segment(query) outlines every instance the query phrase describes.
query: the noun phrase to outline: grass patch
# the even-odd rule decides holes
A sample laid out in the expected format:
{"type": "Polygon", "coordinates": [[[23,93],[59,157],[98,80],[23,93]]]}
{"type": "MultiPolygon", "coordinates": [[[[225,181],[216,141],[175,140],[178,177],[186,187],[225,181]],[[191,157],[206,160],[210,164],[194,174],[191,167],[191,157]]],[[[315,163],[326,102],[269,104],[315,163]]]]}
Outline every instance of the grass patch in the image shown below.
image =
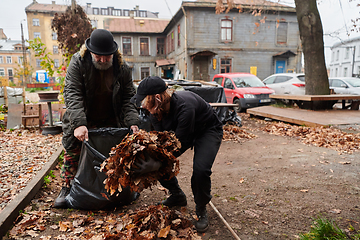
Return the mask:
{"type": "Polygon", "coordinates": [[[351,236],[348,236],[344,231],[340,229],[336,223],[332,221],[325,218],[319,217],[315,219],[314,219],[310,232],[303,234],[299,235],[301,240],[350,240],[348,239],[355,240],[359,240],[360,238],[360,234],[356,234],[351,236]]]}

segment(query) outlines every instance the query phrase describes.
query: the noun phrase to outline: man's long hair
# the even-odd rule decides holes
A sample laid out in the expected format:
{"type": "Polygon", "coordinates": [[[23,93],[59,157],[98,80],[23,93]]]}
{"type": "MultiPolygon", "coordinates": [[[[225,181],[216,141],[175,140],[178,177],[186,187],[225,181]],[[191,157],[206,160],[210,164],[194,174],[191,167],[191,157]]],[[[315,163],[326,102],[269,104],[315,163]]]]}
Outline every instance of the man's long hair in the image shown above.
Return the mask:
{"type": "Polygon", "coordinates": [[[166,104],[170,102],[173,92],[175,92],[175,90],[174,89],[170,89],[168,88],[163,92],[158,95],[160,95],[160,99],[156,99],[155,95],[150,95],[146,96],[142,103],[142,107],[147,109],[151,109],[154,110],[154,114],[153,114],[160,122],[163,116],[163,115],[167,113],[165,109],[164,108],[166,104]]]}

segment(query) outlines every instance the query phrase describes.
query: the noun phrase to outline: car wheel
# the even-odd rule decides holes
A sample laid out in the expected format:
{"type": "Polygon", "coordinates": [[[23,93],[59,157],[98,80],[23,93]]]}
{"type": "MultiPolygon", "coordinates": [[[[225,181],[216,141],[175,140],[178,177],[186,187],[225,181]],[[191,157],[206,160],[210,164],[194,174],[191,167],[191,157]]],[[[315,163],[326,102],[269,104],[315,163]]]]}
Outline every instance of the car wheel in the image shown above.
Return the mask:
{"type": "Polygon", "coordinates": [[[234,110],[239,113],[243,110],[243,106],[242,108],[241,103],[239,99],[235,99],[233,103],[238,105],[235,107],[234,106],[234,110]]]}

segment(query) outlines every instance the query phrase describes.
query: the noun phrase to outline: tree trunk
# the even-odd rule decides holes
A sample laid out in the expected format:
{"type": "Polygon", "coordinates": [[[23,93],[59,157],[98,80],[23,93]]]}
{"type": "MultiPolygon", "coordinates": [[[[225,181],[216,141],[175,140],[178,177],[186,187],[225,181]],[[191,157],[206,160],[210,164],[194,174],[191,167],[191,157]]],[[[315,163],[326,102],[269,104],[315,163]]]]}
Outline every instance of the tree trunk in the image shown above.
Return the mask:
{"type": "Polygon", "coordinates": [[[323,33],[322,25],[317,6],[316,0],[295,0],[296,10],[301,40],[304,56],[305,74],[306,80],[305,93],[308,95],[325,95],[330,94],[327,70],[325,64],[324,50],[323,33]]]}

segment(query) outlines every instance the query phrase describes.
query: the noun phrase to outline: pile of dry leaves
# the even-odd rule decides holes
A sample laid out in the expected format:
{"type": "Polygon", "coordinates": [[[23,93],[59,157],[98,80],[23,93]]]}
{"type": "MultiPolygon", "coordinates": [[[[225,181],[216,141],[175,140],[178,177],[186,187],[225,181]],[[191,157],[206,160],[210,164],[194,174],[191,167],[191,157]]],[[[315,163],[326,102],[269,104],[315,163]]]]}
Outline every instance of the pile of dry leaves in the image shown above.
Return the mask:
{"type": "Polygon", "coordinates": [[[131,190],[134,191],[140,192],[145,189],[157,184],[157,180],[162,176],[167,175],[171,178],[179,173],[179,163],[178,159],[174,157],[173,152],[181,148],[181,144],[173,132],[160,132],[154,131],[148,132],[141,130],[133,135],[127,135],[120,144],[113,148],[108,159],[107,159],[102,163],[101,170],[106,173],[107,177],[104,182],[106,190],[112,195],[117,191],[121,192],[123,187],[130,186],[131,190]],[[144,152],[154,159],[163,163],[158,171],[148,173],[140,176],[136,176],[133,171],[137,168],[135,164],[138,158],[145,159],[144,152]]]}
{"type": "MultiPolygon", "coordinates": [[[[130,239],[148,240],[155,239],[178,239],[201,240],[201,237],[196,234],[192,229],[192,225],[189,214],[186,213],[186,209],[182,207],[181,211],[171,210],[167,206],[157,205],[139,209],[133,212],[129,211],[125,213],[116,214],[103,212],[102,216],[96,220],[91,212],[87,215],[83,215],[74,213],[69,217],[69,221],[60,221],[58,224],[50,226],[52,234],[57,230],[59,235],[55,239],[97,239],[105,240],[130,239]]],[[[48,211],[30,211],[25,214],[21,214],[16,225],[10,232],[10,237],[17,239],[22,239],[27,236],[39,239],[53,239],[50,235],[46,237],[46,224],[49,218],[48,211]]]]}
{"type": "Polygon", "coordinates": [[[335,128],[331,127],[308,127],[298,126],[282,123],[284,122],[274,123],[268,124],[262,129],[268,133],[282,136],[299,137],[303,143],[310,144],[320,147],[324,147],[332,149],[342,153],[351,153],[356,150],[360,149],[360,135],[358,134],[347,133],[335,128]]]}
{"type": "Polygon", "coordinates": [[[246,139],[252,139],[256,137],[257,136],[253,134],[248,132],[245,130],[235,125],[227,124],[223,126],[223,141],[227,141],[242,142],[246,139]]]}
{"type": "Polygon", "coordinates": [[[12,131],[8,130],[6,131],[0,131],[0,207],[0,211],[15,197],[42,168],[61,145],[61,135],[51,136],[53,135],[44,136],[39,131],[31,130],[16,130],[12,131]]]}

